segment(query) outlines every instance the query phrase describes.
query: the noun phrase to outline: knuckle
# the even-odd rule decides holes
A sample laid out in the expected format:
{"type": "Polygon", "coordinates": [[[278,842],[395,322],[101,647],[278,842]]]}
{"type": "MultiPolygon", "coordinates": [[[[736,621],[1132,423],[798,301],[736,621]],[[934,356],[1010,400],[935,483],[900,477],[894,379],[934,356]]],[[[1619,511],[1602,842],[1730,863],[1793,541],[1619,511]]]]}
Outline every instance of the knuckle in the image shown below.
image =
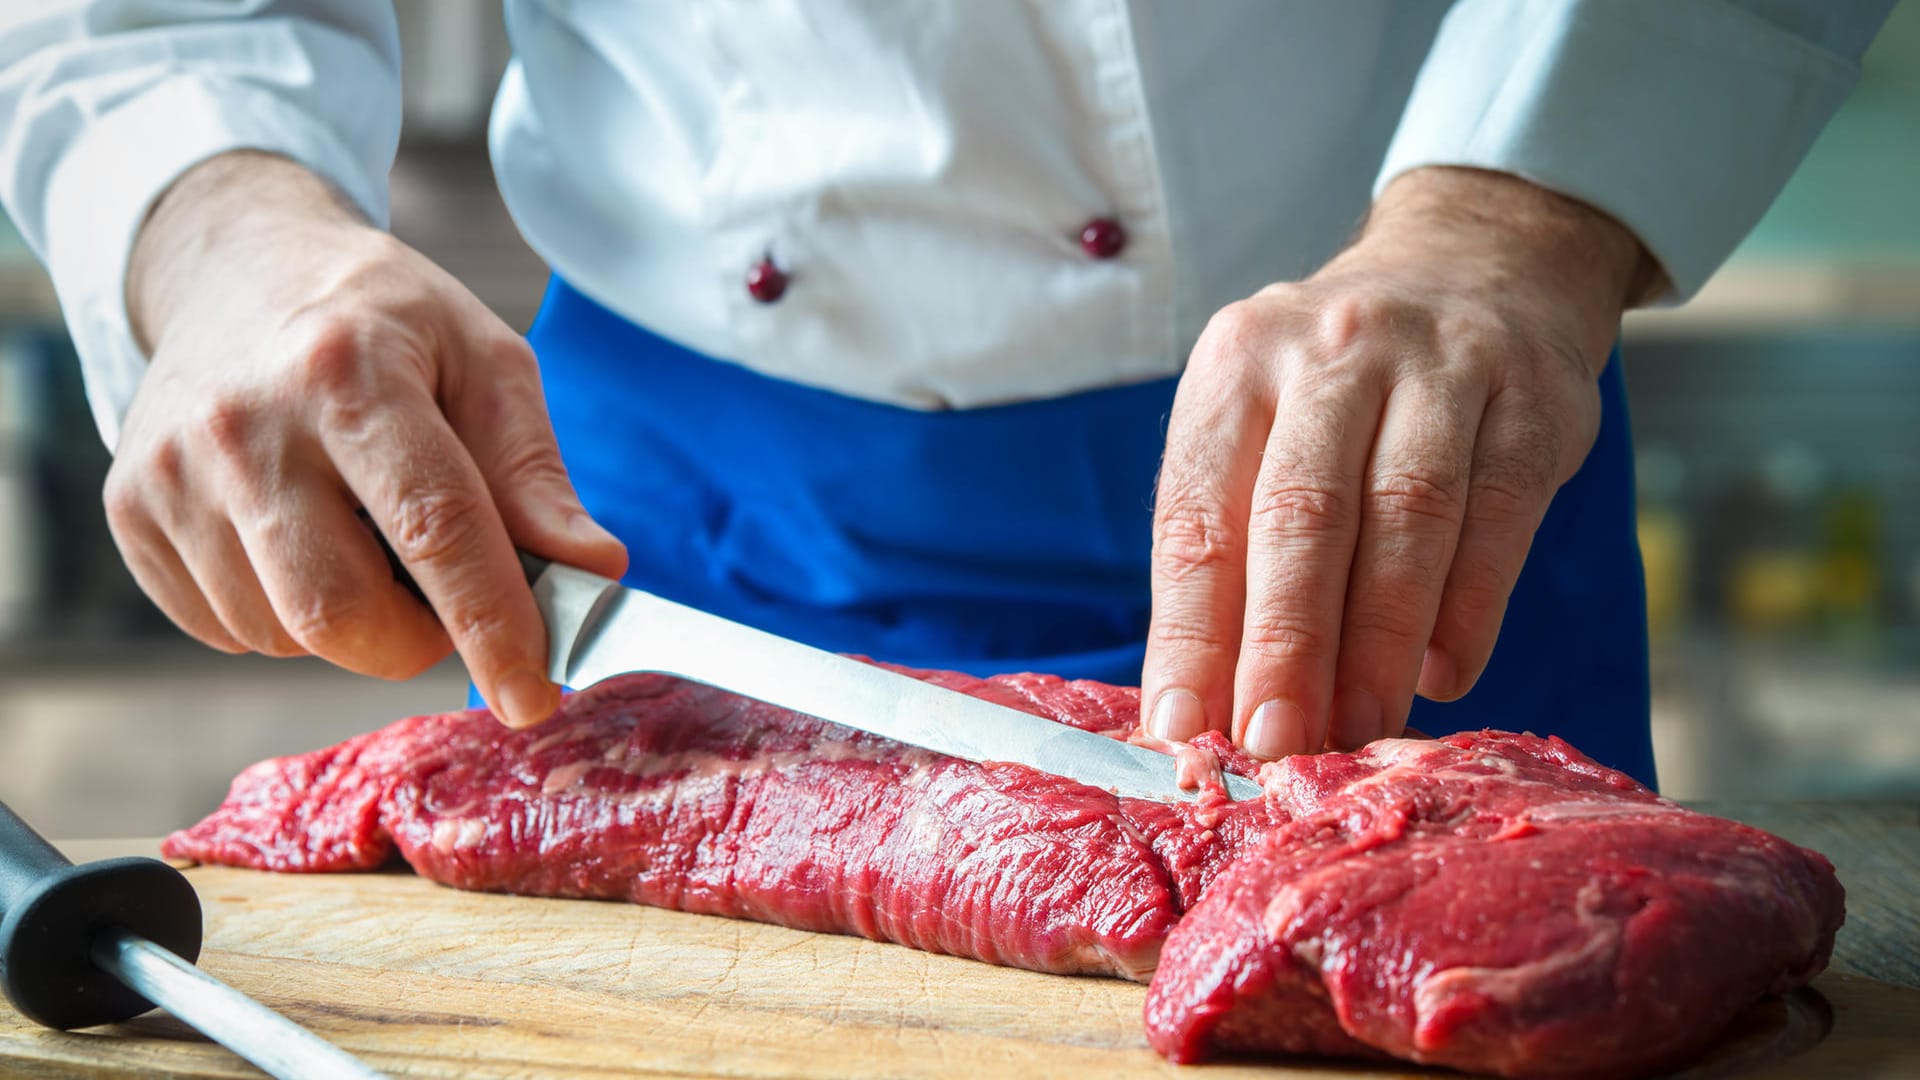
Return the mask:
{"type": "Polygon", "coordinates": [[[1358,396],[1382,392],[1390,375],[1389,366],[1384,358],[1391,353],[1341,352],[1311,348],[1295,351],[1288,359],[1287,381],[1297,400],[1297,410],[1290,418],[1295,425],[1320,437],[1321,442],[1330,442],[1337,437],[1337,430],[1329,418],[1341,412],[1343,405],[1358,396]]]}
{"type": "Polygon", "coordinates": [[[1155,521],[1153,540],[1154,565],[1170,583],[1179,583],[1197,576],[1208,576],[1230,568],[1239,548],[1238,537],[1227,517],[1218,506],[1192,499],[1175,499],[1163,503],[1155,521]]]}
{"type": "Polygon", "coordinates": [[[176,491],[185,486],[187,473],[186,452],[179,439],[169,437],[158,440],[143,453],[135,455],[131,460],[134,469],[143,474],[144,482],[168,491],[176,491]]]}
{"type": "Polygon", "coordinates": [[[1495,441],[1473,464],[1475,490],[1493,484],[1523,494],[1535,494],[1543,498],[1556,489],[1561,479],[1566,426],[1555,418],[1568,415],[1531,395],[1502,395],[1494,404],[1509,406],[1518,401],[1518,407],[1505,409],[1507,415],[1494,436],[1495,441]]]}
{"type": "Polygon", "coordinates": [[[1506,320],[1483,308],[1451,309],[1437,319],[1436,333],[1441,339],[1451,343],[1468,355],[1483,357],[1524,358],[1532,356],[1537,350],[1528,337],[1519,333],[1506,320]]]}
{"type": "Polygon", "coordinates": [[[268,656],[284,658],[308,654],[306,650],[287,627],[270,600],[262,594],[259,607],[251,607],[227,620],[229,626],[234,627],[255,651],[268,656]]]}
{"type": "Polygon", "coordinates": [[[144,500],[141,488],[137,483],[129,478],[128,470],[117,463],[110,469],[102,490],[102,503],[107,520],[114,528],[125,530],[144,517],[144,500]]]}
{"type": "Polygon", "coordinates": [[[289,658],[307,655],[307,651],[283,629],[277,629],[270,633],[256,651],[275,658],[289,658]]]}
{"type": "Polygon", "coordinates": [[[316,315],[304,332],[304,337],[296,348],[292,362],[299,389],[307,395],[329,402],[356,402],[370,396],[370,366],[367,362],[359,328],[351,321],[329,315],[316,315]]]}
{"type": "Polygon", "coordinates": [[[480,497],[462,487],[442,486],[416,489],[400,500],[394,509],[386,535],[403,561],[433,563],[459,562],[472,554],[480,547],[483,517],[480,497]]]}
{"type": "Polygon", "coordinates": [[[1363,606],[1348,613],[1343,631],[1358,640],[1404,640],[1425,639],[1428,627],[1420,611],[1409,601],[1384,601],[1363,606]]]}
{"type": "Polygon", "coordinates": [[[485,362],[472,368],[474,376],[461,381],[461,393],[479,403],[484,414],[494,421],[521,419],[529,400],[540,401],[540,379],[537,360],[531,346],[522,338],[503,328],[497,335],[487,335],[477,347],[476,355],[485,362]]]}
{"type": "Polygon", "coordinates": [[[1421,520],[1451,523],[1460,517],[1464,501],[1463,478],[1457,473],[1449,474],[1439,470],[1417,470],[1408,468],[1394,470],[1375,477],[1367,493],[1370,508],[1378,515],[1398,521],[1421,520]]]}
{"type": "Polygon", "coordinates": [[[510,487],[550,487],[567,485],[570,481],[556,448],[545,439],[521,439],[504,450],[490,476],[490,482],[505,484],[510,487]]]}
{"type": "Polygon", "coordinates": [[[330,656],[348,656],[359,644],[364,623],[362,605],[352,590],[325,588],[309,590],[282,614],[282,625],[293,643],[313,653],[330,656]]]}
{"type": "Polygon", "coordinates": [[[1346,528],[1353,520],[1352,500],[1337,485],[1302,480],[1267,485],[1256,492],[1250,510],[1255,532],[1318,535],[1346,528]]]}
{"type": "Polygon", "coordinates": [[[188,623],[177,617],[169,616],[181,629],[203,644],[220,652],[230,655],[242,655],[249,651],[247,647],[224,632],[208,626],[188,623]]]}
{"type": "Polygon", "coordinates": [[[385,619],[376,624],[372,607],[347,595],[335,594],[310,598],[283,616],[283,625],[290,640],[285,646],[286,651],[269,654],[285,656],[314,655],[354,672],[376,678],[405,680],[425,670],[443,656],[421,647],[385,619]]]}
{"type": "Polygon", "coordinates": [[[1151,651],[1184,655],[1217,653],[1227,648],[1231,643],[1218,625],[1205,620],[1167,617],[1163,615],[1154,619],[1149,627],[1148,644],[1151,651]]]}
{"type": "Polygon", "coordinates": [[[1534,466],[1523,471],[1489,470],[1475,481],[1472,512],[1476,519],[1505,531],[1511,531],[1531,524],[1551,489],[1551,479],[1540,474],[1534,466]]]}
{"type": "Polygon", "coordinates": [[[1330,638],[1326,633],[1297,617],[1279,613],[1263,613],[1247,619],[1242,636],[1242,651],[1267,659],[1319,658],[1330,654],[1330,638]]]}
{"type": "Polygon", "coordinates": [[[115,457],[102,487],[102,502],[109,522],[123,527],[131,525],[148,516],[156,497],[163,500],[177,497],[186,487],[186,455],[179,442],[173,439],[163,439],[143,447],[125,449],[115,457]]]}
{"type": "Polygon", "coordinates": [[[1370,334],[1402,321],[1407,311],[1407,305],[1385,294],[1364,290],[1341,292],[1321,300],[1314,314],[1313,328],[1316,342],[1334,352],[1344,351],[1354,346],[1370,334]]]}
{"type": "Polygon", "coordinates": [[[488,671],[498,673],[506,670],[517,661],[531,660],[543,668],[545,657],[520,657],[518,650],[528,639],[501,605],[478,602],[478,597],[467,600],[456,600],[449,604],[442,616],[448,637],[474,661],[470,666],[478,676],[488,671]]]}
{"type": "Polygon", "coordinates": [[[501,336],[493,351],[499,362],[511,370],[523,373],[536,373],[538,368],[537,357],[529,342],[523,337],[509,331],[501,336]]]}
{"type": "Polygon", "coordinates": [[[530,349],[520,339],[503,336],[502,344],[487,353],[488,365],[469,367],[454,381],[458,387],[448,395],[447,416],[460,429],[477,435],[476,452],[487,461],[486,470],[492,480],[501,468],[509,468],[509,475],[517,475],[520,468],[532,467],[534,474],[563,473],[545,410],[539,374],[530,349]]]}
{"type": "Polygon", "coordinates": [[[258,430],[260,417],[257,408],[245,401],[226,397],[218,397],[200,406],[195,415],[195,431],[198,438],[221,460],[236,462],[248,459],[258,430]]]}
{"type": "Polygon", "coordinates": [[[1215,409],[1224,410],[1233,403],[1244,401],[1249,395],[1261,399],[1270,398],[1287,357],[1286,337],[1295,317],[1285,298],[1263,297],[1233,302],[1215,312],[1203,330],[1190,357],[1188,370],[1216,395],[1215,409]]]}
{"type": "Polygon", "coordinates": [[[1532,438],[1523,431],[1508,451],[1476,465],[1471,483],[1474,514],[1506,524],[1530,519],[1542,510],[1560,484],[1560,456],[1557,442],[1549,437],[1532,438]]]}
{"type": "Polygon", "coordinates": [[[1199,338],[1201,344],[1195,355],[1244,355],[1255,351],[1260,335],[1260,327],[1263,321],[1257,303],[1247,300],[1239,300],[1221,307],[1210,317],[1199,338]]]}

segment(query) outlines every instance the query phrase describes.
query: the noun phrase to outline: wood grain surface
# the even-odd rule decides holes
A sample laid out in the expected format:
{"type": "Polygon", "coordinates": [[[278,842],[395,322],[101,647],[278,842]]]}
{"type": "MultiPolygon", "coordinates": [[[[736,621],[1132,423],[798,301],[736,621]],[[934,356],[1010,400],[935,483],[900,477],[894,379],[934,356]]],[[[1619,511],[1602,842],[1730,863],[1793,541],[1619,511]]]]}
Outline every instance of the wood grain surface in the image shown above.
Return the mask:
{"type": "MultiPolygon", "coordinates": [[[[393,1075],[409,1077],[882,1077],[1015,1076],[1394,1077],[1450,1075],[1411,1069],[1304,1062],[1181,1069],[1165,1064],[1145,1046],[1140,1017],[1144,987],[1114,980],[1041,975],[850,938],[612,903],[534,899],[458,892],[400,872],[295,877],[202,866],[188,871],[207,911],[208,944],[202,967],[393,1075]]],[[[1920,991],[1829,973],[1814,993],[1773,1000],[1750,1012],[1711,1061],[1688,1071],[1688,1077],[1920,1076],[1920,991]]],[[[250,1067],[162,1013],[75,1034],[38,1030],[0,1004],[0,1075],[11,1077],[255,1076],[250,1067]]],[[[80,860],[153,851],[153,841],[62,845],[80,860]]]]}

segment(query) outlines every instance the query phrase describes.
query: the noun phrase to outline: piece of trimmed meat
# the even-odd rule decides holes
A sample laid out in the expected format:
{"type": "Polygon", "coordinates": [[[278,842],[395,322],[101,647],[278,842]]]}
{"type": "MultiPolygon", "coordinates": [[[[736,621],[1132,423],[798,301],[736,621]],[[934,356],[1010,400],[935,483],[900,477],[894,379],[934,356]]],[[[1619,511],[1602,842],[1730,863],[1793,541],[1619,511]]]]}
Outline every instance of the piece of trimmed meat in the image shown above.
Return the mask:
{"type": "MultiPolygon", "coordinates": [[[[843,933],[1042,971],[1148,978],[1173,923],[1238,848],[1273,822],[1277,804],[1181,805],[1129,799],[1017,765],[975,765],[668,677],[636,674],[569,696],[559,716],[532,730],[511,732],[482,710],[416,717],[318,752],[260,763],[242,774],[218,812],[162,845],[167,855],[275,871],[370,870],[397,853],[426,877],[458,888],[549,896],[605,898],[843,933]]],[[[945,673],[925,677],[1075,726],[1124,736],[1138,715],[1137,691],[1031,675],[982,680],[945,673]]]]}
{"type": "MultiPolygon", "coordinates": [[[[1221,1055],[1301,1053],[1402,1058],[1512,1076],[1630,1075],[1685,1060],[1755,998],[1802,984],[1824,967],[1844,905],[1826,860],[1760,831],[1684,810],[1556,740],[1493,732],[1377,743],[1357,753],[1292,758],[1258,769],[1266,799],[1227,804],[1217,792],[1178,806],[1125,798],[1018,766],[964,763],[665,676],[633,675],[569,697],[556,717],[531,731],[509,732],[483,710],[412,718],[319,752],[261,763],[241,774],[220,810],[162,845],[168,856],[276,870],[368,870],[399,854],[422,875],[459,888],[621,900],[843,933],[1044,971],[1153,979],[1146,1012],[1149,1041],[1176,1062],[1221,1055]]],[[[1137,690],[1038,676],[914,675],[1109,737],[1136,737],[1137,690]]],[[[1253,763],[1213,733],[1181,749],[1181,770],[1216,788],[1215,768],[1252,773],[1253,763]]]]}
{"type": "Polygon", "coordinates": [[[1262,777],[1296,819],[1266,836],[1215,883],[1171,935],[1145,1010],[1151,1044],[1175,1062],[1238,1054],[1380,1055],[1508,1076],[1623,1076],[1679,1065],[1707,1048],[1737,1012],[1764,995],[1798,987],[1825,967],[1843,912],[1843,892],[1826,859],[1759,830],[1683,809],[1554,739],[1484,732],[1432,741],[1389,740],[1355,754],[1291,758],[1262,777]]]}

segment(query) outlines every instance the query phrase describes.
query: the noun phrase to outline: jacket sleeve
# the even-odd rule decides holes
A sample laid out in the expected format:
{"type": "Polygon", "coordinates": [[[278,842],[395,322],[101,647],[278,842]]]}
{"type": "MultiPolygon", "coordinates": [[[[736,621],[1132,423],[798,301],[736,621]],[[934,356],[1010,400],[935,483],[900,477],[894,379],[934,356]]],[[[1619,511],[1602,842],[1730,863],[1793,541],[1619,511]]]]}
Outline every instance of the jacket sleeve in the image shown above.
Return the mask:
{"type": "Polygon", "coordinates": [[[1458,0],[1445,19],[1417,80],[1376,184],[1376,193],[1406,170],[1429,165],[1470,166],[1514,174],[1602,209],[1631,229],[1664,267],[1671,284],[1664,302],[1680,302],[1697,291],[1763,215],[1858,78],[1860,58],[1893,7],[1894,0],[1458,0]]]}
{"type": "Polygon", "coordinates": [[[401,106],[398,36],[390,0],[45,0],[4,6],[0,17],[0,202],[50,275],[82,363],[89,399],[103,438],[111,448],[147,363],[129,329],[123,284],[130,248],[150,206],[181,173],[213,155],[240,148],[277,152],[302,163],[346,193],[374,222],[386,224],[388,172],[397,146],[401,106]]]}

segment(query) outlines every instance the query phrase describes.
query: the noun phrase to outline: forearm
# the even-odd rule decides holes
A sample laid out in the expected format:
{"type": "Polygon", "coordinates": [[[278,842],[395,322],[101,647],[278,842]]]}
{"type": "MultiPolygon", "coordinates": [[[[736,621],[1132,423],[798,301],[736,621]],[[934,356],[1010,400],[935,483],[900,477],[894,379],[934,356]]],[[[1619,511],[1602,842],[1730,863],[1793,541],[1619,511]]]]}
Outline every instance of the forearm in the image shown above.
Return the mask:
{"type": "Polygon", "coordinates": [[[151,354],[163,333],[168,315],[187,309],[194,295],[225,272],[242,271],[257,257],[293,240],[300,230],[315,226],[364,227],[365,216],[335,189],[304,166],[276,154],[240,150],[211,158],[183,174],[159,199],[137,235],[130,253],[126,282],[126,304],[134,335],[141,348],[151,354]]]}

